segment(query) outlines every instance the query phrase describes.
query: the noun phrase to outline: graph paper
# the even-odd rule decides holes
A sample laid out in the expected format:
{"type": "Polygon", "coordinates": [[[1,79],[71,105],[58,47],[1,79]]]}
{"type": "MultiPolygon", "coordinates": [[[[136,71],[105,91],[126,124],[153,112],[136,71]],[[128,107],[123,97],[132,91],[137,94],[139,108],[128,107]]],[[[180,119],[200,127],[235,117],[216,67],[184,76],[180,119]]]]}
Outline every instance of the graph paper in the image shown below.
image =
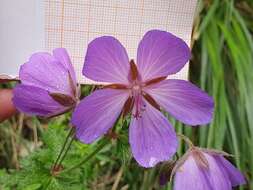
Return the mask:
{"type": "MultiPolygon", "coordinates": [[[[127,50],[130,59],[136,59],[137,48],[140,40],[147,31],[153,29],[159,29],[168,31],[183,39],[189,46],[190,44],[193,19],[196,4],[196,0],[44,0],[42,6],[44,10],[44,34],[45,36],[44,47],[46,51],[51,51],[55,48],[59,47],[63,47],[67,49],[70,55],[80,83],[91,84],[95,82],[85,78],[82,74],[82,70],[87,46],[94,38],[105,35],[110,35],[116,37],[123,45],[127,50]]],[[[175,78],[187,79],[188,67],[188,63],[179,73],[170,77],[175,78]]]]}

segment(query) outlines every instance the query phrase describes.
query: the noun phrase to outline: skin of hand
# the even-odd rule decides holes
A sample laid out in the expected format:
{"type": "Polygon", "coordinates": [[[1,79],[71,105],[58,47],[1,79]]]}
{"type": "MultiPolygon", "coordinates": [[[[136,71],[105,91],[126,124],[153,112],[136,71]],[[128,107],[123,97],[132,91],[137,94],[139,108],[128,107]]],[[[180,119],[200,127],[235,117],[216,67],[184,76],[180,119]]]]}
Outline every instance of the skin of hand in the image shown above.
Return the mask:
{"type": "MultiPolygon", "coordinates": [[[[9,89],[0,89],[0,122],[1,122],[15,114],[16,110],[12,102],[13,92],[13,90],[9,89]]],[[[4,82],[0,80],[0,84],[2,82],[4,82]]]]}

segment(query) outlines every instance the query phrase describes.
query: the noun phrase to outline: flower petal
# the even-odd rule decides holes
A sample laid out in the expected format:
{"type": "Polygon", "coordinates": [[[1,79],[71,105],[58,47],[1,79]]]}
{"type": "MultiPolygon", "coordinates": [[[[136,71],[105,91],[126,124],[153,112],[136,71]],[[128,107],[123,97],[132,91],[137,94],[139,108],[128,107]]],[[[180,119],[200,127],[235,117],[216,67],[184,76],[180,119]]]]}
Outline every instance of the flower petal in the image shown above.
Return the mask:
{"type": "Polygon", "coordinates": [[[81,141],[85,143],[91,143],[101,136],[107,132],[109,128],[113,127],[114,124],[121,112],[125,102],[129,95],[127,91],[123,90],[104,89],[102,90],[98,90],[82,100],[75,110],[72,117],[72,123],[76,128],[76,132],[77,138],[81,141]]]}
{"type": "Polygon", "coordinates": [[[77,83],[76,77],[73,65],[72,66],[71,60],[68,54],[68,53],[65,48],[57,48],[53,50],[53,55],[56,59],[60,61],[63,66],[64,66],[66,70],[68,70],[72,79],[74,83],[77,83]]]}
{"type": "Polygon", "coordinates": [[[198,162],[191,154],[188,158],[184,163],[178,170],[176,173],[174,186],[174,190],[186,190],[190,189],[201,190],[205,189],[206,190],[231,190],[232,188],[228,175],[224,172],[223,168],[218,165],[214,157],[205,153],[203,153],[208,162],[208,168],[202,167],[196,162],[198,162]]]}
{"type": "Polygon", "coordinates": [[[147,86],[145,90],[148,93],[167,111],[177,119],[186,124],[191,125],[195,125],[206,124],[210,122],[212,118],[213,111],[214,105],[213,99],[206,93],[189,82],[183,80],[169,79],[153,85],[147,86]]]}
{"type": "Polygon", "coordinates": [[[125,49],[118,40],[113,37],[109,36],[104,36],[94,39],[88,46],[83,69],[83,75],[91,79],[99,82],[120,83],[127,84],[128,82],[129,68],[130,70],[129,59],[127,53],[125,49]]]}
{"type": "Polygon", "coordinates": [[[36,115],[50,117],[48,116],[56,115],[63,112],[68,109],[68,108],[61,105],[52,99],[46,90],[36,87],[27,85],[19,84],[21,85],[17,85],[14,89],[14,93],[13,102],[16,108],[21,111],[30,115],[36,115]]]}
{"type": "Polygon", "coordinates": [[[199,190],[214,190],[211,185],[204,173],[203,173],[197,165],[195,159],[192,157],[194,156],[189,156],[182,166],[178,169],[175,176],[174,185],[174,190],[186,190],[190,189],[199,190]]]}
{"type": "Polygon", "coordinates": [[[73,92],[71,87],[69,84],[69,76],[68,71],[61,63],[61,62],[51,55],[47,53],[36,53],[31,56],[31,57],[28,62],[22,65],[20,71],[19,75],[22,82],[22,84],[27,85],[35,86],[40,88],[45,89],[51,92],[66,94],[71,96],[73,92]]]}
{"type": "Polygon", "coordinates": [[[210,183],[212,186],[213,190],[228,190],[232,189],[232,186],[230,181],[229,178],[228,174],[225,172],[223,168],[219,166],[219,165],[213,156],[210,155],[206,153],[204,153],[205,156],[208,162],[209,166],[208,170],[202,169],[203,173],[205,173],[206,177],[209,179],[210,183]]]}
{"type": "Polygon", "coordinates": [[[141,115],[141,117],[139,118],[132,117],[129,132],[129,139],[133,155],[136,160],[141,166],[146,167],[152,167],[159,162],[163,161],[168,160],[175,154],[177,147],[177,141],[176,134],[173,128],[166,118],[155,108],[145,101],[144,104],[146,105],[145,110],[141,115]]]}
{"type": "Polygon", "coordinates": [[[168,32],[164,31],[155,30],[151,30],[145,34],[143,38],[140,42],[138,47],[137,58],[137,63],[138,69],[143,81],[149,80],[155,78],[167,76],[176,73],[182,69],[185,64],[189,61],[191,55],[190,50],[186,43],[181,39],[168,32]]]}
{"type": "Polygon", "coordinates": [[[230,181],[233,187],[236,186],[241,185],[246,183],[245,179],[241,172],[236,168],[228,161],[222,156],[215,156],[216,161],[217,161],[220,166],[220,167],[224,167],[225,172],[228,174],[230,181]]]}

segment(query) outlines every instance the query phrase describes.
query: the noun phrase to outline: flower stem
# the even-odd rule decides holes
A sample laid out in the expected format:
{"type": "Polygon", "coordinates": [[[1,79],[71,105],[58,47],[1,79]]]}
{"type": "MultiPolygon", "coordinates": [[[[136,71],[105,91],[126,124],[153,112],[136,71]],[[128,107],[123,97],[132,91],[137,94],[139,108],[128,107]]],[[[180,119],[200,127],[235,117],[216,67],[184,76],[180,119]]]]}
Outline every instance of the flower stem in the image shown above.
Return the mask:
{"type": "Polygon", "coordinates": [[[71,129],[70,129],[68,134],[64,142],[63,147],[62,147],[60,152],[55,162],[54,163],[53,168],[55,168],[57,166],[58,162],[60,159],[64,151],[67,144],[69,138],[70,138],[74,131],[74,129],[72,126],[71,129]]]}
{"type": "Polygon", "coordinates": [[[96,149],[82,160],[80,162],[73,166],[60,172],[60,173],[64,173],[69,172],[75,169],[80,167],[80,166],[84,164],[88,161],[94,156],[102,149],[108,144],[109,140],[106,139],[106,140],[99,145],[98,145],[96,149]]]}
{"type": "Polygon", "coordinates": [[[44,189],[46,189],[44,190],[48,189],[49,185],[51,184],[52,178],[49,178],[47,184],[46,184],[44,189]]]}
{"type": "Polygon", "coordinates": [[[186,143],[190,148],[194,147],[194,145],[190,139],[186,136],[182,134],[177,133],[177,136],[182,139],[182,140],[186,142],[186,143]]]}
{"type": "Polygon", "coordinates": [[[67,153],[69,150],[75,138],[75,136],[72,136],[72,137],[67,147],[65,152],[63,154],[60,160],[59,161],[58,165],[61,165],[62,162],[65,158],[67,154],[67,153]]]}

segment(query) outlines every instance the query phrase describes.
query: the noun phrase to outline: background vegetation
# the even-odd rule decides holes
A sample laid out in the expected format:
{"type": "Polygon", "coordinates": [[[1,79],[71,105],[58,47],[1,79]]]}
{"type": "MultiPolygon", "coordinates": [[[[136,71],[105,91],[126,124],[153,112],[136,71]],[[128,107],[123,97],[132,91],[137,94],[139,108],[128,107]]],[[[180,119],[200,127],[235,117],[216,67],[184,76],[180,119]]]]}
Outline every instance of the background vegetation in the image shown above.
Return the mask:
{"type": "MultiPolygon", "coordinates": [[[[190,80],[213,96],[216,103],[214,120],[209,127],[200,127],[194,128],[186,127],[170,118],[177,130],[191,138],[193,142],[203,147],[215,148],[226,151],[235,155],[231,160],[244,174],[247,178],[248,184],[240,188],[247,190],[253,189],[253,82],[253,0],[247,0],[236,1],[230,0],[202,0],[199,4],[194,25],[193,38],[193,56],[190,68],[190,80]]],[[[152,169],[144,169],[139,167],[131,157],[127,136],[127,130],[128,122],[119,121],[116,126],[116,131],[120,138],[113,140],[104,147],[95,157],[79,167],[59,175],[51,175],[50,170],[63,144],[68,132],[70,115],[66,114],[53,119],[48,120],[26,116],[19,114],[0,125],[0,190],[20,189],[25,190],[36,190],[48,188],[52,190],[73,189],[113,189],[132,190],[171,189],[171,184],[161,187],[159,183],[159,176],[169,169],[168,162],[152,169]]],[[[85,145],[74,140],[71,147],[62,164],[60,170],[68,168],[77,163],[106,142],[105,138],[91,145],[85,145]]],[[[88,95],[93,88],[85,85],[82,89],[82,96],[88,95]]],[[[182,155],[186,147],[181,144],[177,154],[182,155]]],[[[8,84],[8,86],[2,84],[2,88],[9,87],[15,84],[8,84]]]]}

